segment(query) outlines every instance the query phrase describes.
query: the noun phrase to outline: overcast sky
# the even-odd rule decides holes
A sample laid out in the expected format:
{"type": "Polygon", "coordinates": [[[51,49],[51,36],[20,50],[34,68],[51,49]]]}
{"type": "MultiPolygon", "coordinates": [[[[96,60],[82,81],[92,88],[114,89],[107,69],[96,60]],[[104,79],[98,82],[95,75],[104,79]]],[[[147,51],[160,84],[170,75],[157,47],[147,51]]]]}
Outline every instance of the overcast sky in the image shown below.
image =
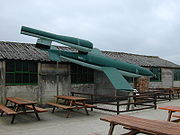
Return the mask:
{"type": "Polygon", "coordinates": [[[180,0],[0,0],[0,41],[11,41],[35,43],[35,38],[20,34],[20,30],[22,25],[58,34],[76,37],[91,41],[94,45],[94,47],[104,50],[123,52],[146,55],[158,56],[180,65],[180,0]]]}

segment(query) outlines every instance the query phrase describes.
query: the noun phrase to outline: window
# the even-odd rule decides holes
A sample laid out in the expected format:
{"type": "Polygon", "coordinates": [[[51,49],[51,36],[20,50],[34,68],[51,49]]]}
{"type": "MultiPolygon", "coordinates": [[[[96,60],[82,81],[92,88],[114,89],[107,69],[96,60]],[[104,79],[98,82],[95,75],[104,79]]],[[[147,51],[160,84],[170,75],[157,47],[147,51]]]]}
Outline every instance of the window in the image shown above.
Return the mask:
{"type": "Polygon", "coordinates": [[[174,81],[180,81],[180,69],[174,69],[174,81]]]}
{"type": "Polygon", "coordinates": [[[150,70],[154,75],[151,79],[150,77],[150,81],[161,81],[161,68],[150,68],[150,70]]]}
{"type": "Polygon", "coordinates": [[[36,62],[26,61],[6,61],[6,85],[33,85],[37,84],[38,80],[37,70],[38,68],[37,69],[37,64],[36,62]]]}
{"type": "Polygon", "coordinates": [[[74,64],[71,64],[71,83],[74,84],[83,84],[90,83],[94,83],[94,70],[84,67],[74,64]]]}

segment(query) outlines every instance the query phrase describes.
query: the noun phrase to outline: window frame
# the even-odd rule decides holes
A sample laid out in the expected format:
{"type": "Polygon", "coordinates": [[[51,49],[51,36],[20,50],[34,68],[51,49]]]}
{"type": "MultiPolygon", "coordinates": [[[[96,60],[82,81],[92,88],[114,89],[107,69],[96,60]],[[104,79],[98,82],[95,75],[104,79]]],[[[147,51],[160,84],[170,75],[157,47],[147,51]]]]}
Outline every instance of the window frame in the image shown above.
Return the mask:
{"type": "Polygon", "coordinates": [[[75,64],[71,64],[70,67],[71,85],[72,84],[94,84],[94,70],[89,68],[85,67],[75,64]]]}
{"type": "Polygon", "coordinates": [[[34,61],[29,61],[13,60],[6,60],[5,63],[5,85],[7,86],[24,85],[38,85],[38,63],[34,61]],[[6,77],[9,75],[12,77],[13,77],[12,82],[6,79],[10,79],[6,77]],[[13,67],[8,68],[12,63],[13,67]],[[33,81],[35,77],[35,81],[33,83],[32,79],[33,81]],[[18,78],[18,74],[21,77],[19,78],[18,78]],[[30,68],[30,66],[34,68],[35,69],[30,68]],[[11,68],[12,71],[8,70],[11,68]],[[19,80],[19,83],[17,79],[17,77],[19,80]],[[19,65],[19,69],[17,69],[18,67],[19,65]],[[26,71],[25,69],[26,66],[26,71]],[[33,76],[35,75],[36,77],[33,76]],[[26,82],[25,80],[26,78],[26,82]],[[27,64],[29,65],[26,65],[27,64]]]}
{"type": "Polygon", "coordinates": [[[154,75],[157,75],[157,79],[156,80],[155,76],[151,78],[150,77],[150,82],[161,82],[162,80],[162,69],[159,67],[151,67],[150,70],[154,75]],[[158,76],[157,74],[157,71],[154,70],[159,70],[158,72],[158,76]]]}
{"type": "Polygon", "coordinates": [[[180,69],[174,69],[173,74],[174,74],[174,78],[173,78],[173,81],[180,81],[180,69]],[[176,78],[178,78],[176,79],[176,78]],[[177,77],[176,77],[177,76],[177,77]]]}

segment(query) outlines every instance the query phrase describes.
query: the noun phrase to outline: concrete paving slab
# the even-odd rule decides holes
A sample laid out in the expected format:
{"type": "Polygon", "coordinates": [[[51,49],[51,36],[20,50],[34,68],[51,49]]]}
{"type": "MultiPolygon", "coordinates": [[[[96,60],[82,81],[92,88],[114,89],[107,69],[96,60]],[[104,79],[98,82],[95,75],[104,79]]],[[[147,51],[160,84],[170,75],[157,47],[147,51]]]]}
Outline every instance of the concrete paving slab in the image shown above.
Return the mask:
{"type": "MultiPolygon", "coordinates": [[[[108,115],[115,115],[115,113],[106,112],[102,111],[95,110],[94,112],[89,111],[90,115],[88,117],[83,110],[81,111],[74,111],[70,116],[70,118],[65,118],[65,111],[59,110],[54,113],[49,112],[45,113],[40,113],[39,116],[40,114],[41,122],[37,120],[34,114],[22,115],[18,115],[16,119],[14,124],[10,124],[11,118],[12,117],[6,116],[0,117],[0,135],[87,135],[93,133],[98,133],[102,135],[107,135],[108,133],[109,127],[109,123],[100,120],[100,116],[101,117],[108,115]]],[[[124,114],[126,114],[143,118],[158,120],[166,120],[168,115],[167,111],[156,109],[158,110],[151,109],[147,109],[149,110],[144,110],[140,111],[123,113],[124,114]]],[[[158,104],[158,106],[173,105],[180,106],[180,99],[176,99],[178,100],[168,101],[162,102],[158,104]]],[[[114,135],[118,135],[127,131],[127,130],[122,128],[122,126],[116,126],[115,128],[114,135]]]]}

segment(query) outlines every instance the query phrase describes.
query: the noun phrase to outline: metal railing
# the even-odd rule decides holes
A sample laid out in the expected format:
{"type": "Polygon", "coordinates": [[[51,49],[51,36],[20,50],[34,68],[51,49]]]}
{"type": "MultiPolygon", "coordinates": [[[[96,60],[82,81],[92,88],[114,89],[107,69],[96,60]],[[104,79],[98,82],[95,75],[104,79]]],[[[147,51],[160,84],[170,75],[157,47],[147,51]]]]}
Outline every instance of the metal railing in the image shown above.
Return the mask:
{"type": "MultiPolygon", "coordinates": [[[[96,106],[94,109],[102,110],[112,112],[114,112],[118,114],[124,112],[135,111],[153,108],[156,109],[157,107],[157,102],[164,101],[166,100],[171,101],[172,99],[179,98],[180,96],[180,88],[160,88],[152,89],[151,87],[151,89],[145,92],[139,92],[135,93],[131,96],[116,96],[102,95],[85,93],[75,92],[71,92],[72,96],[76,96],[75,95],[88,97],[89,100],[87,102],[91,104],[96,104],[96,106]],[[111,107],[106,107],[106,105],[109,106],[111,107]]],[[[93,111],[93,108],[90,109],[93,111]]]]}
{"type": "MultiPolygon", "coordinates": [[[[87,102],[90,104],[96,104],[96,106],[94,109],[102,110],[112,112],[114,112],[118,114],[124,112],[135,111],[147,109],[153,108],[156,109],[157,107],[157,95],[153,93],[135,94],[131,96],[115,96],[101,95],[85,93],[75,92],[71,92],[72,96],[84,96],[89,98],[89,100],[87,102]],[[106,107],[102,105],[107,105],[112,107],[106,107]]],[[[93,111],[93,108],[90,109],[93,111]]]]}

